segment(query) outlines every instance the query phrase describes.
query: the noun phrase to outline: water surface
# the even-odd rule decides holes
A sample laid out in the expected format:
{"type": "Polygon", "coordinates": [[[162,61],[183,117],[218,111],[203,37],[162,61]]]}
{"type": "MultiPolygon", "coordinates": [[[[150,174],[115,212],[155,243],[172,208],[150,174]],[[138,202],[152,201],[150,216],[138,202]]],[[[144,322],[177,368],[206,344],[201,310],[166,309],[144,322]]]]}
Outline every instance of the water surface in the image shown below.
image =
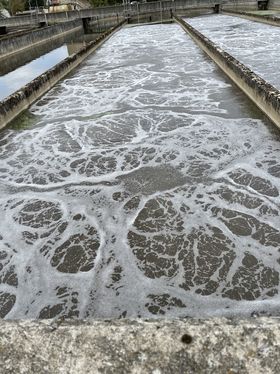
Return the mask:
{"type": "Polygon", "coordinates": [[[202,317],[222,315],[246,316],[257,313],[279,314],[279,255],[280,240],[279,223],[280,153],[279,132],[264,121],[261,115],[198,48],[177,24],[147,26],[122,29],[70,76],[58,84],[11,127],[1,132],[0,191],[1,206],[0,243],[0,316],[8,318],[88,317],[103,318],[140,317],[202,317]]]}
{"type": "Polygon", "coordinates": [[[65,44],[48,52],[26,64],[21,66],[14,70],[4,75],[0,76],[0,100],[4,99],[37,77],[53,67],[67,57],[73,53],[77,52],[84,45],[81,43],[75,43],[71,43],[65,44]]]}

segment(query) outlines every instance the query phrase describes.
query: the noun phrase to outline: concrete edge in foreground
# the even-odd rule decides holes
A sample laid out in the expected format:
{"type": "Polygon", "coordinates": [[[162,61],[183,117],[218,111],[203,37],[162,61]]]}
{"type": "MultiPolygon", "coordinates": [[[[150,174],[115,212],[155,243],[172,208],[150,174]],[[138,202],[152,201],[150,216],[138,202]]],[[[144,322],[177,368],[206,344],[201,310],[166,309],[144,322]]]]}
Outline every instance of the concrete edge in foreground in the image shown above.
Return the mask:
{"type": "Polygon", "coordinates": [[[234,374],[251,373],[280,373],[280,326],[278,318],[262,318],[243,320],[231,320],[223,318],[215,318],[206,320],[186,319],[162,320],[117,320],[105,321],[99,320],[77,321],[65,321],[60,324],[52,320],[32,321],[1,321],[0,348],[0,373],[34,373],[38,374],[55,373],[65,374],[92,373],[151,373],[155,374],[204,373],[234,374]]]}
{"type": "Polygon", "coordinates": [[[178,17],[174,16],[175,21],[185,30],[205,53],[213,60],[234,83],[257,105],[267,117],[269,117],[276,126],[280,129],[280,91],[256,74],[251,70],[228,53],[223,50],[189,24],[178,17]]]}
{"type": "Polygon", "coordinates": [[[19,115],[23,111],[25,110],[33,103],[49,90],[60,80],[68,74],[93,52],[98,48],[116,32],[121,28],[125,21],[122,21],[116,26],[110,29],[106,32],[102,34],[95,40],[91,42],[74,54],[65,59],[30,82],[19,90],[2,101],[0,101],[0,129],[3,128],[19,115]]]}

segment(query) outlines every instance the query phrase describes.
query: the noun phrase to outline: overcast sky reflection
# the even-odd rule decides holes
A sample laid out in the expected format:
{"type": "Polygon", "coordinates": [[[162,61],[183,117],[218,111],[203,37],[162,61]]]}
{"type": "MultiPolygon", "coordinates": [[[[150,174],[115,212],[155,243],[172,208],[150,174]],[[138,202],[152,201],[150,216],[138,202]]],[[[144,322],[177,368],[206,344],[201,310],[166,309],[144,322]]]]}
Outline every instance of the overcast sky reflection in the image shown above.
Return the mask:
{"type": "Polygon", "coordinates": [[[15,70],[1,77],[0,78],[0,100],[2,100],[22,87],[38,76],[46,71],[51,68],[59,62],[67,57],[68,57],[68,52],[67,47],[68,46],[64,45],[50,52],[15,70]]]}

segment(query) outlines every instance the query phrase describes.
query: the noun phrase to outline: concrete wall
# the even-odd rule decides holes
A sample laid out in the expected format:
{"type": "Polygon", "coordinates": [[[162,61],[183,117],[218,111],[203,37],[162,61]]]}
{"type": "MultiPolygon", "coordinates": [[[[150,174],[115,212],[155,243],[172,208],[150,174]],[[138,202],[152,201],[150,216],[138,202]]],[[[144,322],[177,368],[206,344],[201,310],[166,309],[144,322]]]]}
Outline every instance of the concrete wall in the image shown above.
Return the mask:
{"type": "Polygon", "coordinates": [[[222,13],[228,15],[237,16],[243,18],[248,19],[252,21],[259,22],[271,25],[280,27],[280,18],[275,17],[273,16],[267,15],[251,14],[246,12],[242,12],[227,10],[222,10],[222,13]]]}
{"type": "Polygon", "coordinates": [[[258,9],[258,5],[257,0],[224,0],[221,6],[222,9],[239,10],[243,10],[241,9],[248,10],[256,10],[258,9]]]}
{"type": "Polygon", "coordinates": [[[201,320],[187,318],[171,320],[128,320],[102,321],[94,320],[84,321],[70,320],[59,323],[51,320],[35,321],[1,321],[0,348],[0,372],[8,374],[34,373],[39,374],[93,374],[97,373],[110,374],[235,374],[275,374],[280,372],[280,327],[279,318],[255,318],[244,320],[213,319],[201,320]]]}
{"type": "Polygon", "coordinates": [[[35,30],[39,28],[39,26],[34,26],[36,27],[27,27],[23,29],[19,30],[9,30],[8,34],[2,34],[0,35],[0,39],[3,40],[9,38],[23,35],[35,30]]]}
{"type": "Polygon", "coordinates": [[[136,5],[130,6],[129,11],[130,14],[136,13],[138,7],[139,12],[142,13],[159,12],[163,11],[164,12],[168,12],[171,8],[175,12],[182,10],[199,9],[214,8],[215,4],[221,3],[221,0],[214,1],[216,0],[177,0],[173,1],[160,1],[147,3],[143,3],[136,5]]]}
{"type": "MultiPolygon", "coordinates": [[[[125,7],[122,5],[87,9],[56,13],[52,13],[44,15],[42,14],[30,16],[18,16],[5,19],[0,19],[0,26],[7,26],[11,27],[16,26],[20,26],[33,25],[42,22],[47,22],[48,24],[52,24],[80,18],[84,18],[97,17],[102,18],[112,16],[120,15],[124,13],[127,14],[133,14],[139,11],[142,13],[157,12],[172,9],[175,11],[184,9],[203,8],[210,8],[217,4],[222,3],[223,0],[169,0],[165,1],[160,1],[144,3],[136,5],[126,5],[125,7]]],[[[255,0],[247,0],[251,2],[255,0]]]]}
{"type": "MultiPolygon", "coordinates": [[[[31,45],[30,47],[16,51],[13,53],[9,54],[7,58],[0,58],[0,75],[4,75],[30,62],[55,49],[60,47],[64,44],[67,44],[73,42],[73,38],[77,43],[83,43],[83,39],[84,35],[82,32],[79,36],[75,33],[68,33],[70,34],[60,36],[54,39],[46,40],[33,46],[31,45]]],[[[91,35],[91,39],[90,41],[94,40],[91,35]]]]}
{"type": "Polygon", "coordinates": [[[280,128],[280,91],[265,81],[229,54],[224,51],[187,23],[176,16],[175,19],[182,27],[194,40],[227,75],[264,113],[280,128]]]}
{"type": "Polygon", "coordinates": [[[269,0],[268,7],[270,9],[280,10],[280,0],[269,0]]]}
{"type": "Polygon", "coordinates": [[[172,16],[173,12],[169,10],[167,11],[148,13],[142,13],[130,15],[128,19],[128,23],[131,24],[139,24],[154,23],[173,22],[172,16]]]}
{"type": "Polygon", "coordinates": [[[109,30],[94,41],[89,43],[77,53],[70,56],[52,68],[29,83],[13,94],[8,97],[0,103],[0,129],[4,127],[18,115],[57,83],[61,79],[64,77],[76,67],[90,54],[106,41],[112,34],[118,30],[122,23],[121,24],[109,30]]]}
{"type": "Polygon", "coordinates": [[[110,28],[115,26],[121,22],[125,20],[125,18],[123,14],[118,14],[113,16],[107,17],[93,17],[95,18],[84,19],[85,31],[88,33],[100,33],[104,32],[110,28]]]}
{"type": "Polygon", "coordinates": [[[10,38],[6,38],[3,40],[0,39],[0,63],[1,59],[8,58],[7,54],[8,55],[12,53],[18,52],[18,51],[31,46],[34,47],[37,43],[41,43],[46,40],[49,41],[70,33],[78,33],[83,31],[83,25],[82,20],[78,19],[73,21],[62,23],[44,28],[35,30],[25,34],[10,38]]]}

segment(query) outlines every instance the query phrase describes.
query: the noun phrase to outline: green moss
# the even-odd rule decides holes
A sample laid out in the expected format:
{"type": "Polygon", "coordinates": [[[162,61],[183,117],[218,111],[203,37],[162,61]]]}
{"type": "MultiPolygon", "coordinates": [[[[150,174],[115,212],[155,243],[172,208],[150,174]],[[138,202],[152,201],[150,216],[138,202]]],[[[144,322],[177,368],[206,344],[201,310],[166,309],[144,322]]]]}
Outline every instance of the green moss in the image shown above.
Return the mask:
{"type": "Polygon", "coordinates": [[[10,123],[9,127],[15,130],[23,130],[27,128],[29,128],[34,125],[38,122],[38,116],[33,115],[29,110],[26,110],[17,117],[10,123]]]}

